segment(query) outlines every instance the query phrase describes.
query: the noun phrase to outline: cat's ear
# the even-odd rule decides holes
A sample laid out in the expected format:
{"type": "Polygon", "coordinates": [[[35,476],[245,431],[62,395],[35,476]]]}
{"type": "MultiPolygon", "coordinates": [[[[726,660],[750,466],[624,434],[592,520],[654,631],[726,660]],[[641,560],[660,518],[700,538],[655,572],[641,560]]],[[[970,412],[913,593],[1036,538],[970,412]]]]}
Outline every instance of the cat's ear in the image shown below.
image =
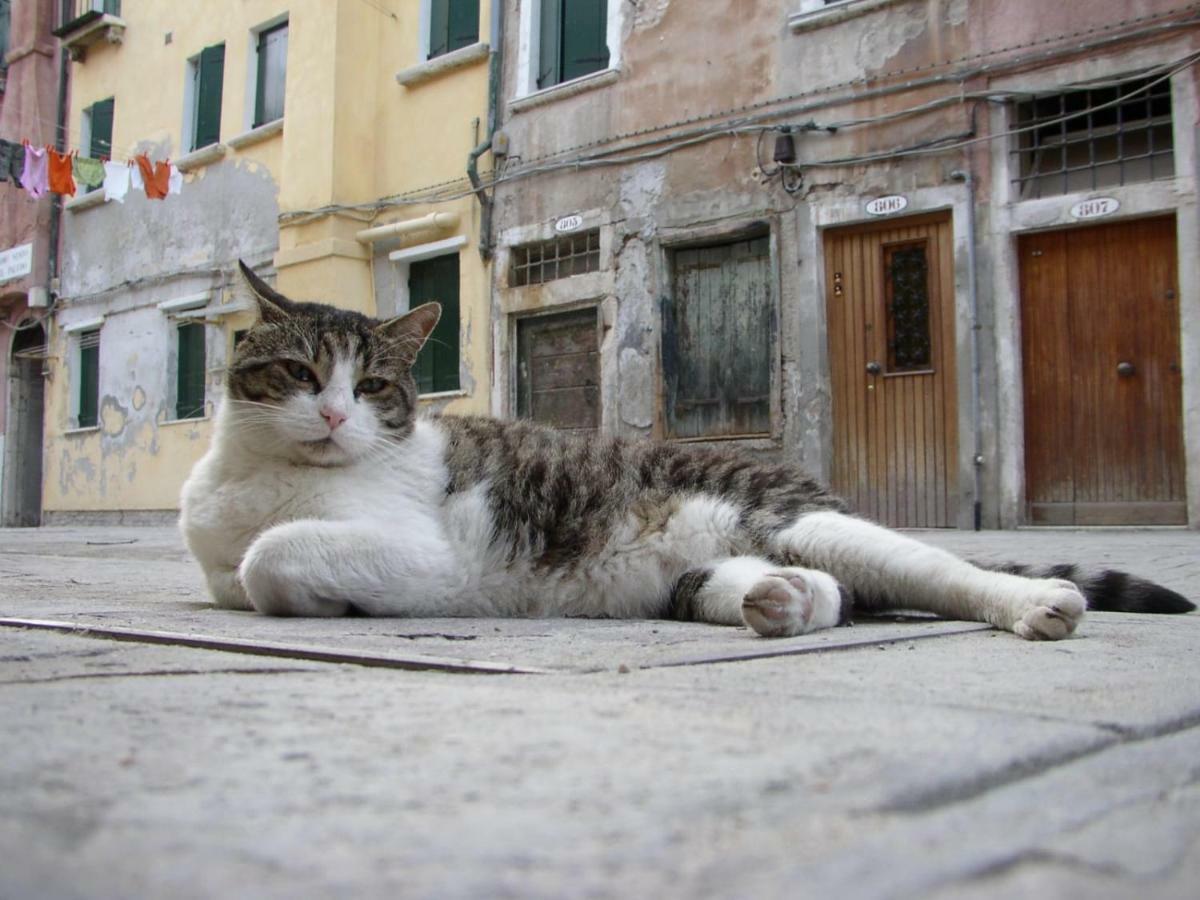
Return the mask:
{"type": "Polygon", "coordinates": [[[239,259],[239,266],[242,274],[251,290],[258,306],[260,322],[268,324],[282,322],[288,320],[294,312],[294,303],[273,289],[257,276],[251,268],[243,261],[239,259]]]}
{"type": "Polygon", "coordinates": [[[430,335],[440,318],[442,310],[440,304],[430,301],[403,315],[384,321],[374,329],[376,334],[397,347],[402,365],[406,367],[411,366],[419,351],[430,335]]]}

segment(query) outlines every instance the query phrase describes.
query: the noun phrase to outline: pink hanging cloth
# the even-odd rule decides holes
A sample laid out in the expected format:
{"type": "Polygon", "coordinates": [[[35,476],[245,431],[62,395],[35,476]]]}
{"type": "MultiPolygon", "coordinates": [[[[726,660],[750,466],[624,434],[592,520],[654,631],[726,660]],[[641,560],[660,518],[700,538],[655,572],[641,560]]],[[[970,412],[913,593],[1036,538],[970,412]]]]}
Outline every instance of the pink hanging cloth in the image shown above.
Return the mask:
{"type": "Polygon", "coordinates": [[[25,150],[25,163],[21,181],[23,186],[32,198],[39,199],[49,191],[48,166],[48,157],[45,149],[39,149],[26,142],[24,146],[25,150]]]}

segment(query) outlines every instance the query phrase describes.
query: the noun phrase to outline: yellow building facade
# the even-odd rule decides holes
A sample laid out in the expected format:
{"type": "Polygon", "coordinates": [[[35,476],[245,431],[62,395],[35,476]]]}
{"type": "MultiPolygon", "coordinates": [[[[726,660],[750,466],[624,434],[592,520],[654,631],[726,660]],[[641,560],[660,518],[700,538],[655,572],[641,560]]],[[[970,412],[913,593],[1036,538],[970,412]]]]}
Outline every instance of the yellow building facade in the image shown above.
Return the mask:
{"type": "Polygon", "coordinates": [[[387,317],[430,298],[446,302],[440,356],[419,362],[423,406],[451,412],[487,411],[490,389],[488,268],[479,251],[480,209],[466,177],[468,159],[488,130],[488,5],[429,0],[227,0],[199,5],[126,0],[120,3],[82,3],[58,30],[71,52],[69,145],[83,156],[106,156],[121,164],[140,154],[179,169],[180,193],[154,200],[134,186],[121,203],[102,187],[66,200],[63,221],[63,261],[47,362],[43,521],[160,519],[175,511],[180,485],[208,444],[226,365],[238,336],[252,321],[236,262],[242,258],[287,295],[387,317]],[[446,7],[452,7],[450,43],[446,42],[446,7]]]}

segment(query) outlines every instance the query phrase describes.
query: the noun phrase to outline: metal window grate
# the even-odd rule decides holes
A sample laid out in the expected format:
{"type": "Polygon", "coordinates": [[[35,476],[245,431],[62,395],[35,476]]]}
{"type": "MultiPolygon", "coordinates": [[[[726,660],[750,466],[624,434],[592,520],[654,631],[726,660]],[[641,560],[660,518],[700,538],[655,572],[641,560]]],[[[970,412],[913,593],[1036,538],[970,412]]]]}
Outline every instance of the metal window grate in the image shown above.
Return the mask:
{"type": "Polygon", "coordinates": [[[887,325],[888,373],[894,373],[929,370],[932,358],[932,345],[931,341],[927,241],[914,242],[884,247],[885,288],[887,325]]]}
{"type": "Polygon", "coordinates": [[[599,267],[599,229],[593,229],[547,241],[513,248],[510,286],[516,287],[543,283],[561,278],[597,271],[599,267]]]}
{"type": "Polygon", "coordinates": [[[1014,183],[1022,200],[1173,177],[1175,173],[1170,85],[1169,80],[1134,79],[1126,82],[1035,97],[1015,104],[1015,127],[1021,130],[1014,151],[1014,183]]]}

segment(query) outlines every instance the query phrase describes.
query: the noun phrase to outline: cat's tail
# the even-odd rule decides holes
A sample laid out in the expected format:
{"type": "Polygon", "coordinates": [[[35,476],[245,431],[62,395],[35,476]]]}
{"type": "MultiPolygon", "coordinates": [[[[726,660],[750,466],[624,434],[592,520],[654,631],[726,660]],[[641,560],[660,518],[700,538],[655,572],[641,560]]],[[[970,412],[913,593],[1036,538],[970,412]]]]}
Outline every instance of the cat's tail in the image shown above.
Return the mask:
{"type": "Polygon", "coordinates": [[[1011,563],[974,562],[978,567],[988,570],[1034,578],[1059,578],[1074,582],[1084,595],[1091,610],[1142,613],[1178,614],[1193,611],[1197,606],[1180,594],[1157,583],[1115,570],[1088,570],[1075,564],[1037,566],[1011,563]]]}

